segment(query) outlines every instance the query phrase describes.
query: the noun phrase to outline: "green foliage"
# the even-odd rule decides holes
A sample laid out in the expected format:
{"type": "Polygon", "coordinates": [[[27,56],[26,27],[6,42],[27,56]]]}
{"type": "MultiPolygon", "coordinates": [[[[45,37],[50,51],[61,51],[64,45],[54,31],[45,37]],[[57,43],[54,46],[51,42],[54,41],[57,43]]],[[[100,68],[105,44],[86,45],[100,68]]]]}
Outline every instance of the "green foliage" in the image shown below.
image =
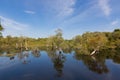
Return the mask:
{"type": "Polygon", "coordinates": [[[93,50],[97,50],[96,49],[98,50],[104,46],[105,46],[108,41],[107,38],[104,33],[98,32],[88,32],[84,33],[81,37],[80,35],[77,36],[73,39],[75,47],[74,45],[75,50],[76,49],[80,49],[81,52],[79,53],[87,54],[91,54],[89,53],[93,50]]]}
{"type": "Polygon", "coordinates": [[[58,29],[54,32],[56,32],[56,34],[52,36],[49,37],[47,42],[47,46],[54,48],[59,48],[62,43],[64,40],[62,36],[62,30],[60,29],[58,29]]]}
{"type": "Polygon", "coordinates": [[[105,33],[107,38],[108,38],[108,40],[107,47],[110,48],[120,48],[120,29],[115,29],[114,31],[110,33],[110,32],[105,33]]]}
{"type": "Polygon", "coordinates": [[[2,32],[4,28],[3,28],[1,24],[0,25],[0,37],[2,37],[2,35],[1,30],[2,32]]]}
{"type": "Polygon", "coordinates": [[[2,31],[4,29],[0,23],[0,31],[2,31]]]}
{"type": "Polygon", "coordinates": [[[106,45],[107,42],[108,40],[107,40],[107,37],[105,36],[106,35],[100,32],[87,33],[87,34],[83,34],[83,36],[84,38],[83,39],[86,41],[88,49],[98,49],[101,48],[106,45]],[[85,37],[87,37],[87,39],[85,37]],[[84,39],[85,38],[85,39],[84,39]],[[86,39],[86,40],[85,39],[86,39]]]}
{"type": "Polygon", "coordinates": [[[74,39],[68,40],[64,40],[64,38],[62,36],[63,34],[61,29],[57,29],[55,32],[56,34],[51,36],[47,38],[39,38],[37,39],[25,37],[24,36],[18,37],[14,37],[10,36],[10,35],[4,38],[5,37],[1,37],[0,40],[0,46],[1,44],[0,49],[3,50],[10,50],[11,48],[14,49],[21,49],[21,48],[26,50],[31,49],[29,50],[33,49],[31,50],[38,49],[42,49],[43,47],[45,48],[49,48],[53,50],[57,48],[59,49],[60,48],[64,50],[68,50],[73,49],[77,51],[76,55],[77,54],[83,54],[88,55],[94,50],[100,50],[109,48],[112,49],[120,49],[120,29],[116,29],[112,32],[87,32],[82,35],[78,35],[73,38],[74,39]]]}

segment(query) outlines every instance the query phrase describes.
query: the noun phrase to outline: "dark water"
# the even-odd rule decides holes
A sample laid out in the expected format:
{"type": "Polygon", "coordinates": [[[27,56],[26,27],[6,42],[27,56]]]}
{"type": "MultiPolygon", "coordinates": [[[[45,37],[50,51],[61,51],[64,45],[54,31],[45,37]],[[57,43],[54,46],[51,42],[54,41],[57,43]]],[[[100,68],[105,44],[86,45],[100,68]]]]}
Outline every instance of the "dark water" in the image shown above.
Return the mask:
{"type": "Polygon", "coordinates": [[[120,58],[119,56],[112,58],[111,58],[108,56],[100,55],[102,56],[85,56],[79,55],[73,51],[67,53],[56,51],[22,51],[24,52],[20,52],[13,55],[4,53],[0,56],[0,80],[120,80],[120,58]]]}

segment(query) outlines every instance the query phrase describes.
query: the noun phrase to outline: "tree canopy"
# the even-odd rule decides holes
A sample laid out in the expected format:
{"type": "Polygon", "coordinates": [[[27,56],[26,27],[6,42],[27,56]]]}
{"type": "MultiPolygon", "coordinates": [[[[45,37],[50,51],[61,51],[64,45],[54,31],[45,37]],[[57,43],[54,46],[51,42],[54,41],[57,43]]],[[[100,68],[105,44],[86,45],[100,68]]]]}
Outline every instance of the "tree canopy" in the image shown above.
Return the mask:
{"type": "MultiPolygon", "coordinates": [[[[39,39],[24,37],[25,36],[19,37],[13,37],[9,35],[10,36],[5,37],[1,37],[0,40],[0,49],[7,49],[8,51],[8,47],[10,50],[11,48],[15,49],[16,48],[21,49],[19,48],[28,49],[38,49],[38,48],[42,49],[44,46],[44,48],[53,49],[58,49],[60,48],[66,50],[78,50],[76,51],[80,54],[85,54],[89,55],[93,50],[99,50],[99,51],[103,49],[120,49],[120,29],[116,29],[112,32],[86,32],[81,35],[76,35],[73,39],[67,40],[66,40],[62,37],[63,33],[61,29],[57,29],[56,31],[55,29],[55,35],[50,36],[47,38],[37,38],[39,39]]],[[[0,31],[1,32],[3,30],[2,25],[0,31]]]]}

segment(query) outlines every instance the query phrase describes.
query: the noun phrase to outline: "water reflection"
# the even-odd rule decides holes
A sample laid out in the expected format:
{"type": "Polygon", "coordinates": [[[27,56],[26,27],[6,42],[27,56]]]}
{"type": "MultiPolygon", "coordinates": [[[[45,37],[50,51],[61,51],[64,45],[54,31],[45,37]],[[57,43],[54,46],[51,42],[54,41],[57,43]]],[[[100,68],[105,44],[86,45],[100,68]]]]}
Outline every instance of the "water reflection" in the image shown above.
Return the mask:
{"type": "Polygon", "coordinates": [[[29,54],[29,52],[25,51],[27,52],[23,52],[23,64],[27,64],[28,63],[32,61],[28,60],[29,54]]]}
{"type": "Polygon", "coordinates": [[[109,78],[107,78],[107,75],[112,75],[111,80],[116,80],[120,80],[120,77],[116,75],[120,73],[120,55],[118,51],[114,51],[113,49],[113,52],[108,50],[102,51],[98,54],[93,56],[88,56],[81,54],[79,54],[79,52],[71,50],[70,52],[69,50],[68,54],[64,52],[68,52],[60,49],[56,49],[52,50],[48,49],[44,51],[38,50],[24,51],[20,51],[16,53],[12,52],[9,53],[5,52],[4,51],[5,55],[1,55],[0,60],[1,61],[0,66],[0,80],[12,80],[13,78],[10,79],[11,76],[12,78],[15,74],[16,75],[15,78],[13,79],[17,79],[20,80],[16,76],[23,77],[23,78],[20,79],[25,79],[23,76],[29,74],[34,74],[27,77],[31,77],[33,79],[38,80],[42,79],[42,80],[46,79],[43,77],[50,77],[46,80],[53,80],[57,78],[57,79],[64,80],[68,79],[71,80],[81,80],[79,79],[85,80],[94,80],[94,78],[95,76],[96,80],[101,80],[105,79],[109,80],[109,78]],[[11,75],[6,77],[9,77],[5,79],[5,75],[8,75],[7,72],[7,71],[12,72],[12,74],[8,74],[11,75]],[[105,61],[109,59],[113,61],[114,62],[105,61]],[[5,67],[7,68],[5,69],[2,68],[6,66],[10,66],[9,67],[5,67]],[[79,61],[80,62],[80,66],[77,62],[75,61],[79,61]],[[20,73],[19,75],[17,74],[16,73],[16,72],[20,73]],[[89,78],[89,79],[86,78],[87,75],[89,78]],[[6,63],[10,63],[11,64],[6,64],[6,63]],[[90,74],[91,76],[90,78],[89,76],[90,74]],[[119,65],[114,65],[117,64],[119,65]],[[97,73],[97,77],[96,75],[97,73]],[[94,77],[92,77],[93,75],[94,77]],[[94,73],[91,73],[92,72],[94,73]]]}
{"type": "Polygon", "coordinates": [[[85,65],[87,65],[87,66],[90,70],[99,74],[108,73],[109,71],[106,65],[105,64],[105,59],[104,61],[102,60],[98,60],[100,59],[93,56],[92,57],[88,57],[87,60],[83,60],[83,63],[84,61],[85,65]]]}
{"type": "Polygon", "coordinates": [[[88,56],[82,55],[84,56],[81,55],[77,56],[79,55],[74,55],[77,57],[74,57],[78,60],[82,60],[83,62],[86,66],[86,68],[87,66],[89,70],[95,72],[99,74],[108,73],[109,71],[105,63],[105,59],[101,59],[100,57],[92,56],[88,56]],[[80,56],[80,57],[79,58],[79,56],[80,56]]]}
{"type": "Polygon", "coordinates": [[[58,73],[57,76],[60,77],[63,75],[63,70],[65,59],[65,57],[61,52],[60,50],[58,54],[56,53],[57,54],[52,60],[54,64],[54,67],[58,73]]]}
{"type": "Polygon", "coordinates": [[[48,55],[51,59],[53,63],[54,68],[57,72],[56,76],[59,77],[61,77],[63,75],[63,71],[64,63],[66,60],[66,58],[62,50],[63,49],[57,49],[59,50],[54,50],[49,52],[48,55]]]}
{"type": "Polygon", "coordinates": [[[107,66],[106,65],[106,59],[112,59],[115,63],[120,64],[120,55],[118,50],[112,49],[113,50],[106,49],[108,50],[103,50],[98,53],[98,54],[93,56],[89,56],[81,54],[80,55],[78,50],[77,53],[74,54],[74,58],[77,60],[82,60],[82,61],[86,66],[89,70],[95,72],[99,74],[102,74],[107,73],[105,74],[109,73],[109,70],[107,66]]]}
{"type": "Polygon", "coordinates": [[[29,51],[20,51],[22,52],[18,53],[18,56],[17,56],[20,61],[22,61],[23,64],[26,64],[31,62],[32,61],[28,59],[29,57],[29,51]]]}
{"type": "Polygon", "coordinates": [[[113,61],[118,64],[120,64],[120,55],[116,55],[113,57],[113,61]]]}
{"type": "Polygon", "coordinates": [[[39,58],[41,55],[39,50],[36,49],[32,51],[33,56],[37,58],[39,58]]]}
{"type": "Polygon", "coordinates": [[[10,60],[13,60],[14,58],[14,56],[10,57],[10,60]]]}

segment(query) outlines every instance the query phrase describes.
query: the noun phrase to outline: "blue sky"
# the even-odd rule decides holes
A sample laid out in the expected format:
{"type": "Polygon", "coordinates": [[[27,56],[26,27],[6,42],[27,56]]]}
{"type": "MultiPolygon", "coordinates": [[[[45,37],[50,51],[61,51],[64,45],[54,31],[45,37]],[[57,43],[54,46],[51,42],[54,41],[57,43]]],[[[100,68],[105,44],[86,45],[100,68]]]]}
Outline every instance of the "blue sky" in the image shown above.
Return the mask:
{"type": "Polygon", "coordinates": [[[63,37],[67,39],[71,39],[72,38],[76,35],[82,34],[87,31],[93,32],[94,31],[112,31],[116,28],[120,28],[120,0],[0,0],[0,16],[2,24],[5,29],[3,32],[4,37],[5,36],[9,35],[16,36],[25,36],[37,38],[40,37],[47,37],[55,34],[55,32],[54,32],[57,28],[61,28],[63,31],[63,37]]]}

